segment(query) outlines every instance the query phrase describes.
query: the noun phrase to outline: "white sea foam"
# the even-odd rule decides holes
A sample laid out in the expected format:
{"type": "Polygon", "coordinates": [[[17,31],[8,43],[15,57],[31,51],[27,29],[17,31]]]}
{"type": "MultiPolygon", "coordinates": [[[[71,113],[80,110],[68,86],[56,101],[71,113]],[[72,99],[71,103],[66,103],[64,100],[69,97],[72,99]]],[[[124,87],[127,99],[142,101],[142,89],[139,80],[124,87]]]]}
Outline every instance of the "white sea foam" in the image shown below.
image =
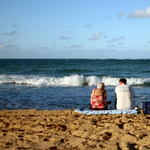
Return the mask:
{"type": "MultiPolygon", "coordinates": [[[[106,86],[114,86],[118,85],[119,79],[120,78],[112,77],[104,77],[100,78],[96,76],[90,76],[86,77],[82,75],[76,75],[60,77],[61,78],[43,76],[39,76],[31,75],[33,76],[17,75],[0,75],[0,84],[6,84],[10,83],[14,84],[24,84],[38,86],[81,86],[85,85],[90,86],[94,86],[100,81],[104,82],[106,86]]],[[[150,84],[150,78],[144,78],[146,79],[138,78],[127,78],[127,81],[129,85],[137,85],[150,84]]]]}

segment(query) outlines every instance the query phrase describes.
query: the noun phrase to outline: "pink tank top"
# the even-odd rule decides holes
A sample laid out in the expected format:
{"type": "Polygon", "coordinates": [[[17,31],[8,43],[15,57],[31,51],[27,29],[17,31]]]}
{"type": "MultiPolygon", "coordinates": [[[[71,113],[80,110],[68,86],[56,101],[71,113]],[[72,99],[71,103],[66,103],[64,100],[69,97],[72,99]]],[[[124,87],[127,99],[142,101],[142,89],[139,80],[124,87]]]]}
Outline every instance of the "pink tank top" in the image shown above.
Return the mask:
{"type": "Polygon", "coordinates": [[[92,103],[91,107],[94,108],[103,108],[107,107],[106,98],[104,98],[104,94],[105,92],[104,90],[103,95],[95,95],[95,90],[94,92],[94,96],[92,96],[92,103]]]}

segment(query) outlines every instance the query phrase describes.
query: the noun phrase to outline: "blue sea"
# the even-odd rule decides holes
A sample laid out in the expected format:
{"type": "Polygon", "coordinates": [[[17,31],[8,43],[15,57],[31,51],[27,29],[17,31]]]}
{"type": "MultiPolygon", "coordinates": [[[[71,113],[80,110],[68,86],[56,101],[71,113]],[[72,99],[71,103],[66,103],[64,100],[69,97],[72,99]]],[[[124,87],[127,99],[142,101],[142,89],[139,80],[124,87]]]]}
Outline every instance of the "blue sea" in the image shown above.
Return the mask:
{"type": "Polygon", "coordinates": [[[109,106],[110,109],[114,109],[115,95],[114,91],[119,82],[119,79],[123,77],[127,79],[127,83],[132,86],[134,90],[136,95],[135,102],[137,104],[141,101],[145,101],[150,100],[150,59],[141,59],[137,60],[133,59],[123,59],[121,60],[113,59],[53,59],[0,59],[0,110],[7,109],[7,110],[22,109],[58,110],[71,109],[75,109],[79,107],[86,108],[90,107],[90,95],[92,91],[96,86],[97,82],[100,81],[104,82],[106,86],[106,90],[108,91],[108,96],[107,100],[113,102],[109,106]]]}

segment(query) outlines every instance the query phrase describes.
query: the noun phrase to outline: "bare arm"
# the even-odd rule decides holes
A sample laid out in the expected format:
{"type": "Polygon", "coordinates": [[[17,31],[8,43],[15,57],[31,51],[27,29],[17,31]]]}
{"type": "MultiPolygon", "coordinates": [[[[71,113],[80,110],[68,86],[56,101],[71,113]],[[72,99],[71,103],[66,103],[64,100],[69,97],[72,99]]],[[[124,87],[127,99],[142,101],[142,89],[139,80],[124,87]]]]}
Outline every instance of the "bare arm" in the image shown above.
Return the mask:
{"type": "Polygon", "coordinates": [[[111,101],[106,101],[107,99],[107,91],[105,91],[104,98],[107,104],[111,104],[111,101]]]}
{"type": "Polygon", "coordinates": [[[92,96],[94,96],[94,93],[95,89],[92,90],[94,91],[92,91],[90,101],[92,106],[92,96]]]}
{"type": "Polygon", "coordinates": [[[115,99],[115,109],[118,109],[116,108],[117,102],[117,96],[115,92],[116,101],[115,99]]]}

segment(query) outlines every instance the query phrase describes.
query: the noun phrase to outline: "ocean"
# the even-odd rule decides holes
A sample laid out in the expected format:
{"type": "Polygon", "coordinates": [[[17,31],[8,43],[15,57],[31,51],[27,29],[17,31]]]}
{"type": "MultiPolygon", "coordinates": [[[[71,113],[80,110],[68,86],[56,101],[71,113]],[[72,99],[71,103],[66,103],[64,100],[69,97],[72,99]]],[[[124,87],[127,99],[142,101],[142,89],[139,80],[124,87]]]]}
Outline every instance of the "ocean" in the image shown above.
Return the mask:
{"type": "Polygon", "coordinates": [[[119,79],[123,77],[127,79],[127,83],[132,86],[135,92],[136,97],[134,99],[137,105],[142,101],[150,100],[150,59],[84,59],[0,59],[0,110],[6,109],[7,110],[21,109],[58,110],[82,108],[86,108],[90,107],[90,96],[92,91],[96,86],[97,82],[100,81],[104,82],[106,86],[106,90],[108,91],[108,96],[107,100],[113,102],[109,105],[109,109],[114,109],[115,95],[114,91],[119,82],[119,79]]]}

